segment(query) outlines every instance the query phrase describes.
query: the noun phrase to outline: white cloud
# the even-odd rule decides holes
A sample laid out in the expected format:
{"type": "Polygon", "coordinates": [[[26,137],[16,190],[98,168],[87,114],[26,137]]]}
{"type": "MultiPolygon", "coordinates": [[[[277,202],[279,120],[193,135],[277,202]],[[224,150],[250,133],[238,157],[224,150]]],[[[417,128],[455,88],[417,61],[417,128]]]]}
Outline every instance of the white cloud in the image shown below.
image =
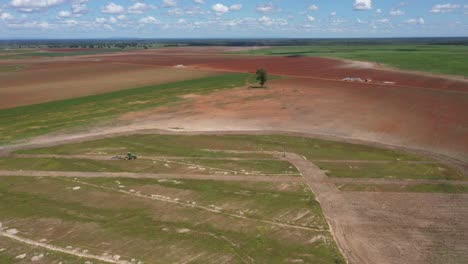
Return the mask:
{"type": "Polygon", "coordinates": [[[0,20],[10,20],[14,18],[13,15],[9,14],[11,13],[3,12],[5,13],[0,13],[0,20]]]}
{"type": "Polygon", "coordinates": [[[405,12],[399,9],[394,9],[392,10],[388,13],[392,16],[401,16],[405,14],[405,12]]]}
{"type": "Polygon", "coordinates": [[[378,9],[377,8],[376,13],[381,14],[382,13],[382,9],[378,9]]]}
{"type": "Polygon", "coordinates": [[[380,23],[388,23],[391,21],[389,19],[385,18],[381,19],[375,20],[375,22],[380,23]]]}
{"type": "Polygon", "coordinates": [[[205,4],[206,3],[205,0],[195,0],[193,1],[197,4],[205,4]]]}
{"type": "Polygon", "coordinates": [[[62,4],[66,1],[64,0],[12,0],[9,5],[17,9],[18,11],[23,12],[35,12],[39,11],[62,4]]]}
{"type": "Polygon", "coordinates": [[[372,0],[355,0],[354,9],[355,10],[359,10],[359,11],[372,9],[372,0]]]}
{"type": "Polygon", "coordinates": [[[97,18],[96,17],[95,22],[100,24],[105,23],[106,23],[107,19],[105,18],[97,18]]]}
{"type": "Polygon", "coordinates": [[[229,8],[230,11],[238,11],[242,9],[242,4],[233,4],[235,5],[231,5],[229,8]]]}
{"type": "Polygon", "coordinates": [[[149,5],[145,3],[137,2],[136,3],[129,7],[128,9],[128,13],[135,14],[142,14],[146,11],[152,9],[152,6],[149,5]]]}
{"type": "Polygon", "coordinates": [[[316,5],[310,5],[308,8],[308,10],[315,11],[319,9],[320,8],[316,5]]]}
{"type": "Polygon", "coordinates": [[[152,16],[146,16],[148,17],[141,18],[139,21],[140,24],[158,24],[161,22],[152,16]]]}
{"type": "Polygon", "coordinates": [[[314,22],[316,20],[315,17],[311,16],[307,16],[307,20],[310,22],[314,22]]]}
{"type": "Polygon", "coordinates": [[[173,7],[177,6],[177,4],[176,0],[163,0],[163,7],[173,7]]]}
{"type": "Polygon", "coordinates": [[[330,16],[336,16],[338,14],[336,12],[332,12],[331,11],[330,16]]]}
{"type": "Polygon", "coordinates": [[[421,25],[425,24],[425,20],[424,19],[420,17],[421,18],[410,19],[405,21],[405,23],[412,25],[421,25]]]}
{"type": "Polygon", "coordinates": [[[18,23],[12,23],[8,24],[8,27],[16,29],[49,29],[53,27],[54,26],[48,23],[49,22],[39,21],[30,21],[32,22],[18,23]]]}
{"type": "Polygon", "coordinates": [[[274,4],[265,4],[263,5],[259,5],[256,7],[256,11],[262,13],[269,13],[273,12],[282,11],[278,9],[277,8],[274,4]]]}
{"type": "Polygon", "coordinates": [[[206,13],[202,8],[198,7],[190,7],[192,8],[185,9],[179,8],[175,8],[168,11],[168,14],[171,15],[179,16],[194,15],[202,15],[206,13]]]}
{"type": "Polygon", "coordinates": [[[258,20],[262,25],[267,26],[283,26],[288,25],[288,21],[284,19],[273,19],[269,17],[265,16],[263,16],[258,20]]]}
{"type": "Polygon", "coordinates": [[[108,5],[101,9],[102,14],[103,13],[110,14],[121,14],[125,12],[125,8],[120,5],[116,4],[112,2],[108,4],[108,5]]]}
{"type": "Polygon", "coordinates": [[[229,12],[229,7],[219,3],[216,4],[212,6],[212,10],[216,12],[218,14],[223,14],[229,12]]]}
{"type": "Polygon", "coordinates": [[[456,9],[461,8],[461,5],[456,4],[452,4],[449,3],[445,4],[440,4],[433,6],[430,12],[433,13],[448,13],[453,11],[456,9]]]}
{"type": "Polygon", "coordinates": [[[71,11],[74,16],[80,16],[88,11],[87,7],[86,3],[87,5],[88,0],[74,0],[72,3],[71,7],[71,11]]]}
{"type": "Polygon", "coordinates": [[[66,18],[71,16],[72,15],[70,11],[61,11],[58,13],[58,17],[61,18],[66,18]]]}

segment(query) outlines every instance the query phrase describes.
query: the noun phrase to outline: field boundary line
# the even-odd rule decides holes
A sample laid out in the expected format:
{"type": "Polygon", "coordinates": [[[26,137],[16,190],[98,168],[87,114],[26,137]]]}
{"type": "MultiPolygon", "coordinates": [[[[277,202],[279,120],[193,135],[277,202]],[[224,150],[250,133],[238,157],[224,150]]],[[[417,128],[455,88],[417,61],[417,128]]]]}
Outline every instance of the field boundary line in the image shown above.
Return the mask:
{"type": "Polygon", "coordinates": [[[172,199],[168,199],[161,196],[155,195],[145,195],[138,192],[132,192],[124,190],[94,184],[77,180],[73,181],[74,182],[93,187],[122,193],[128,195],[140,198],[159,201],[169,203],[180,205],[186,207],[194,208],[234,218],[272,225],[286,228],[290,228],[318,232],[331,232],[326,229],[314,228],[302,226],[293,225],[284,223],[261,219],[252,218],[244,216],[226,212],[208,207],[199,205],[186,203],[178,201],[172,199]]]}
{"type": "Polygon", "coordinates": [[[49,250],[66,254],[73,255],[80,258],[93,259],[109,263],[120,264],[130,264],[133,263],[128,261],[122,260],[115,260],[110,257],[99,256],[86,253],[82,253],[52,245],[40,242],[25,238],[16,235],[5,233],[7,232],[0,231],[0,236],[8,238],[16,241],[36,247],[40,247],[49,250]]]}

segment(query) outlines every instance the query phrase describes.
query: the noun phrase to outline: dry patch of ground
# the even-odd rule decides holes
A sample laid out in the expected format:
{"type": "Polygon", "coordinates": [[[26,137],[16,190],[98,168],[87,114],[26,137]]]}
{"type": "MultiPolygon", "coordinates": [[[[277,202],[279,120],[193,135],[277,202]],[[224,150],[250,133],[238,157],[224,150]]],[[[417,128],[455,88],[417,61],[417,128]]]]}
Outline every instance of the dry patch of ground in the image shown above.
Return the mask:
{"type": "Polygon", "coordinates": [[[163,67],[114,63],[108,63],[90,60],[92,61],[77,61],[34,63],[29,64],[27,69],[20,71],[0,75],[0,109],[64,99],[82,96],[92,95],[148,85],[154,85],[212,76],[217,74],[209,71],[195,70],[185,68],[181,69],[172,67],[163,67]]]}

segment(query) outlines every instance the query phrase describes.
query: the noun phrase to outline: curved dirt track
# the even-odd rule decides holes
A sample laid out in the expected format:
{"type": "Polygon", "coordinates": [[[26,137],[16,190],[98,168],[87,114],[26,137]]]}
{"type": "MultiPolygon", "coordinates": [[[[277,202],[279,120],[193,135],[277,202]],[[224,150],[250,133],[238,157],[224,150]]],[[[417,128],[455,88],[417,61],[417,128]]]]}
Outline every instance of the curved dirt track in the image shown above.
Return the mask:
{"type": "MultiPolygon", "coordinates": [[[[412,263],[416,264],[437,263],[457,263],[461,260],[468,259],[468,254],[464,249],[468,242],[468,225],[465,220],[468,216],[468,195],[428,194],[398,193],[377,193],[339,192],[333,181],[327,178],[323,171],[302,156],[292,153],[263,152],[289,161],[300,171],[303,178],[293,177],[297,180],[305,181],[320,203],[325,216],[336,241],[344,256],[352,263],[361,264],[386,263],[412,263]],[[450,252],[447,257],[446,252],[450,252]]],[[[64,172],[18,172],[30,176],[64,176],[64,172]]],[[[113,177],[118,176],[145,177],[145,174],[109,174],[101,174],[113,177]]],[[[252,179],[251,176],[243,176],[238,180],[252,179]]],[[[89,175],[102,175],[95,173],[83,173],[85,177],[89,175]]],[[[12,175],[12,171],[5,171],[0,174],[12,175]]],[[[219,176],[213,176],[217,179],[223,179],[219,176]]],[[[268,176],[265,180],[274,180],[268,176]]],[[[74,177],[72,172],[69,176],[74,177]]],[[[86,140],[82,138],[78,141],[86,140]]]]}

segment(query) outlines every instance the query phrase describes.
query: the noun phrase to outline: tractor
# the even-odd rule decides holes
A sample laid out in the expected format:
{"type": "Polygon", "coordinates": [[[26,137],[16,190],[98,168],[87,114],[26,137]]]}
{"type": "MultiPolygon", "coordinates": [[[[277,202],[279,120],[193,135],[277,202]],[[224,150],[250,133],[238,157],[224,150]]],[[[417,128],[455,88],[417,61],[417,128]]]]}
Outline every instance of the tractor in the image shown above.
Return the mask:
{"type": "Polygon", "coordinates": [[[136,160],[138,158],[137,155],[134,154],[130,152],[129,152],[125,155],[117,155],[112,157],[113,160],[136,160]]]}

